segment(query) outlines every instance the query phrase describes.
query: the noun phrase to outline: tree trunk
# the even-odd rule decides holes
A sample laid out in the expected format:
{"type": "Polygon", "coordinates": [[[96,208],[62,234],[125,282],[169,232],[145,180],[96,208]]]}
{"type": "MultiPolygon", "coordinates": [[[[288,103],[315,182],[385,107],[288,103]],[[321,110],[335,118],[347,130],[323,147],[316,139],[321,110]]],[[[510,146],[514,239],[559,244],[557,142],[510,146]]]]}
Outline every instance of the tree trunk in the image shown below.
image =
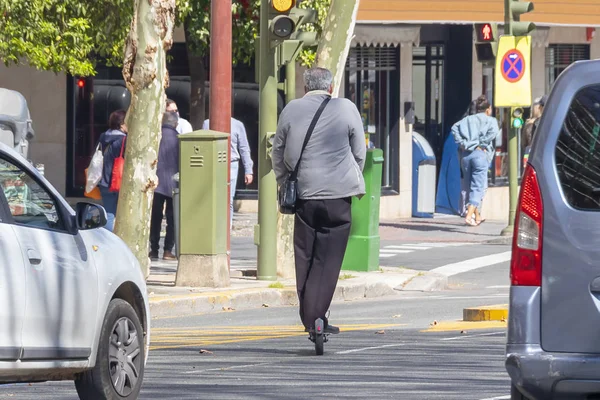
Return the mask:
{"type": "Polygon", "coordinates": [[[166,65],[166,51],[172,46],[174,21],[175,0],[134,0],[134,14],[129,35],[126,42],[123,74],[127,87],[131,94],[131,101],[126,120],[128,131],[124,170],[115,225],[115,232],[129,247],[139,261],[145,277],[149,275],[148,247],[150,224],[150,214],[154,190],[158,182],[156,171],[162,119],[165,107],[165,90],[169,80],[166,65]]]}
{"type": "Polygon", "coordinates": [[[330,70],[334,77],[334,86],[333,97],[337,97],[342,83],[342,79],[351,42],[354,36],[354,31],[360,0],[332,0],[330,6],[318,47],[316,59],[316,66],[326,68],[330,70]],[[346,34],[337,34],[340,32],[346,32],[346,34]]]}
{"type": "Polygon", "coordinates": [[[192,40],[189,37],[187,25],[184,27],[186,38],[186,43],[190,76],[190,84],[191,88],[189,101],[190,107],[190,122],[194,130],[201,129],[204,121],[206,118],[205,114],[206,106],[206,83],[207,75],[204,57],[194,53],[191,47],[192,40]]]}

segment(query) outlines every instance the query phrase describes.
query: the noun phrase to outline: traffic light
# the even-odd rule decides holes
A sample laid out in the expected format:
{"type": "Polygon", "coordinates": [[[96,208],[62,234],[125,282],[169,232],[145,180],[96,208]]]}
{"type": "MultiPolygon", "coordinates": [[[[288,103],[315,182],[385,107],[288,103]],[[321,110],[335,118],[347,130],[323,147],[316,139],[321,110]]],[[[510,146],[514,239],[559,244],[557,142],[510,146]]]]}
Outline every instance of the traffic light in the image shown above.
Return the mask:
{"type": "Polygon", "coordinates": [[[507,0],[508,6],[505,12],[505,23],[509,28],[506,34],[514,36],[526,36],[536,29],[535,23],[530,22],[521,22],[520,19],[521,15],[534,11],[534,6],[533,2],[516,0],[507,0]]]}
{"type": "Polygon", "coordinates": [[[305,8],[297,8],[297,0],[270,0],[269,29],[271,43],[274,48],[282,42],[288,40],[298,40],[303,42],[304,46],[311,46],[316,44],[316,33],[310,32],[303,32],[298,29],[301,25],[316,22],[317,18],[316,10],[305,8]]]}
{"type": "Polygon", "coordinates": [[[497,24],[493,23],[480,23],[474,25],[476,36],[476,42],[475,44],[478,61],[484,63],[495,61],[498,48],[497,24]]]}
{"type": "Polygon", "coordinates": [[[523,108],[518,107],[516,108],[512,108],[511,113],[511,127],[517,129],[518,129],[522,128],[524,124],[523,115],[523,108]]]}

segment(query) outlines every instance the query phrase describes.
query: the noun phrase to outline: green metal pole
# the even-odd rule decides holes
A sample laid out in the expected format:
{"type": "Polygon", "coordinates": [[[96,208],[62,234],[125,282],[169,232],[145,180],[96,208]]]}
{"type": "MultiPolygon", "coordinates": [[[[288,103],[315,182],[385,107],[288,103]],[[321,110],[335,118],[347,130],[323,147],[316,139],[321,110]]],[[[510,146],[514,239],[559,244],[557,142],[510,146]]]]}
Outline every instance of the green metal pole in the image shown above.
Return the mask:
{"type": "Polygon", "coordinates": [[[286,79],[285,85],[286,84],[285,90],[286,98],[286,104],[295,99],[296,99],[296,62],[297,61],[293,60],[286,65],[286,76],[285,81],[286,79]]]}
{"type": "MultiPolygon", "coordinates": [[[[518,161],[518,143],[517,136],[520,130],[511,126],[509,136],[508,146],[509,170],[509,217],[508,226],[502,231],[502,235],[509,236],[513,234],[518,198],[518,172],[519,168],[518,161]]],[[[511,115],[510,119],[512,123],[513,108],[511,111],[511,115]]]]}
{"type": "MultiPolygon", "coordinates": [[[[509,109],[510,114],[508,118],[509,122],[508,156],[509,170],[509,215],[508,226],[502,230],[501,235],[505,236],[509,236],[513,234],[516,211],[518,192],[518,179],[517,175],[518,165],[518,155],[517,157],[518,147],[517,138],[518,130],[512,127],[512,122],[513,108],[509,109]]],[[[505,18],[504,35],[512,36],[512,28],[511,23],[513,19],[512,17],[510,4],[512,0],[505,0],[505,18]]]]}
{"type": "Polygon", "coordinates": [[[259,112],[259,146],[258,175],[259,199],[258,232],[255,232],[255,241],[258,246],[257,275],[258,280],[277,280],[276,262],[277,258],[277,203],[276,182],[270,159],[267,155],[267,132],[276,132],[277,124],[277,80],[275,76],[275,51],[271,47],[269,37],[269,0],[261,0],[259,66],[260,99],[259,112]]]}

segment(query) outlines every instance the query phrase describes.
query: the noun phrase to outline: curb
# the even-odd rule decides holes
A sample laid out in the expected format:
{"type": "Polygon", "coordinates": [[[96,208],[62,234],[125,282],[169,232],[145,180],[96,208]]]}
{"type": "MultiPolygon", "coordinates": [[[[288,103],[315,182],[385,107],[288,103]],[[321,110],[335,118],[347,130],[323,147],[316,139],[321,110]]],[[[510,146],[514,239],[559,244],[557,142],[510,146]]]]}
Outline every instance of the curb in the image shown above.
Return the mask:
{"type": "Polygon", "coordinates": [[[500,321],[504,322],[507,321],[509,312],[508,305],[493,305],[489,306],[470,308],[463,309],[463,321],[477,322],[486,321],[500,321]]]}
{"type": "MultiPolygon", "coordinates": [[[[152,318],[161,318],[227,311],[254,309],[264,307],[287,306],[296,306],[298,302],[296,287],[288,284],[282,289],[270,288],[266,287],[209,291],[201,293],[187,293],[184,287],[180,294],[168,294],[150,295],[150,311],[152,318]]],[[[380,274],[373,275],[372,273],[357,276],[350,279],[338,281],[332,301],[353,301],[370,298],[377,298],[396,295],[401,291],[431,291],[444,289],[447,284],[447,277],[437,274],[404,269],[400,272],[390,272],[391,268],[385,270],[380,274]]]]}

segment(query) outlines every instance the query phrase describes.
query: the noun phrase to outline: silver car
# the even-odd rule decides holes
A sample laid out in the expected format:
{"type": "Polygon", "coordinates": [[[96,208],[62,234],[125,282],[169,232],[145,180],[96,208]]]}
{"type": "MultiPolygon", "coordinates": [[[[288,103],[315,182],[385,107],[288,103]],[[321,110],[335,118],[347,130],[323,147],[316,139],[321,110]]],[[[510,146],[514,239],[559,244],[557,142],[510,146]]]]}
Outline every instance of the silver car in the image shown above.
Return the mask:
{"type": "Polygon", "coordinates": [[[49,183],[23,158],[7,146],[0,144],[0,383],[33,382],[52,380],[74,380],[80,399],[136,399],[141,388],[149,341],[149,309],[145,281],[137,261],[123,242],[103,227],[106,222],[106,213],[102,207],[93,204],[79,203],[75,212],[49,183]]]}
{"type": "Polygon", "coordinates": [[[511,269],[510,309],[506,353],[506,368],[512,380],[511,399],[600,399],[600,60],[577,63],[565,70],[556,82],[545,106],[542,119],[535,135],[532,151],[522,182],[516,222],[511,269]]]}

